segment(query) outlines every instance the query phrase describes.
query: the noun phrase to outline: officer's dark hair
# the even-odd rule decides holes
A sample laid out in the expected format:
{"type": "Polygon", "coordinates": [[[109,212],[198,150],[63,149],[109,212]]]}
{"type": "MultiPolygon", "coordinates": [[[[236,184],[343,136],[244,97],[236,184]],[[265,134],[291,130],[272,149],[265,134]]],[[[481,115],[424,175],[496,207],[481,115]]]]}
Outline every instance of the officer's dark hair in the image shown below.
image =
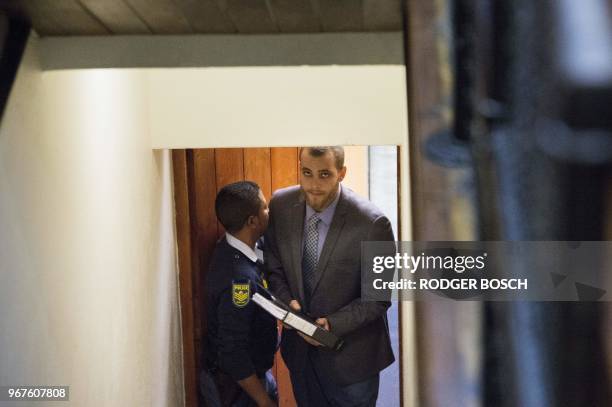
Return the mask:
{"type": "Polygon", "coordinates": [[[257,216],[262,204],[259,194],[260,189],[258,185],[251,181],[238,181],[224,186],[218,193],[215,202],[215,207],[216,215],[219,221],[228,232],[233,233],[239,231],[246,223],[250,216],[257,216]]]}
{"type": "Polygon", "coordinates": [[[334,157],[336,169],[341,170],[344,166],[345,153],[343,146],[316,146],[314,147],[301,147],[299,151],[299,157],[301,160],[303,150],[307,150],[308,154],[313,157],[320,157],[324,155],[329,151],[331,151],[334,157]]]}

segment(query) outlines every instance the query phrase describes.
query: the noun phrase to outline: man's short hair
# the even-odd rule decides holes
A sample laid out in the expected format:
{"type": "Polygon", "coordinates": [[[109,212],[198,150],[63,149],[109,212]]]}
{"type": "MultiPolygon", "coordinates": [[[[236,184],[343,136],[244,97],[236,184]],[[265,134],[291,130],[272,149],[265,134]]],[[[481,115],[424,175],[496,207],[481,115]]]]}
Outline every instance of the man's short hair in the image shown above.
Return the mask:
{"type": "Polygon", "coordinates": [[[344,166],[344,161],[345,155],[343,146],[316,146],[314,147],[301,147],[299,151],[299,157],[301,160],[301,155],[303,150],[307,150],[308,154],[314,157],[320,157],[324,155],[329,151],[331,151],[334,157],[335,165],[338,170],[342,169],[344,166]]]}
{"type": "Polygon", "coordinates": [[[258,215],[262,204],[259,194],[260,189],[258,185],[251,181],[238,181],[224,186],[218,193],[216,197],[215,204],[216,215],[219,221],[228,232],[234,233],[240,230],[246,223],[249,217],[258,215]]]}

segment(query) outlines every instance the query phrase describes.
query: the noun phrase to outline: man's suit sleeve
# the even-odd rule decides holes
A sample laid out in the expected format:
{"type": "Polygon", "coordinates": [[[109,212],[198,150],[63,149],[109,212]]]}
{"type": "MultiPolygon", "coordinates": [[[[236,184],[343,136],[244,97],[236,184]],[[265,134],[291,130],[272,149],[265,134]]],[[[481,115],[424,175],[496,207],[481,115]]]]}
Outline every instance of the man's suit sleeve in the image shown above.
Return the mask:
{"type": "Polygon", "coordinates": [[[282,265],[276,238],[274,219],[279,213],[275,210],[273,200],[270,205],[271,209],[270,222],[264,237],[265,241],[264,259],[264,263],[268,272],[268,278],[273,292],[279,299],[287,304],[293,299],[285,275],[285,271],[282,265]]]}
{"type": "MultiPolygon", "coordinates": [[[[327,316],[332,332],[341,337],[381,317],[386,311],[390,307],[391,303],[386,301],[361,301],[360,297],[353,301],[336,312],[327,316]]],[[[390,222],[385,216],[379,216],[373,223],[368,234],[368,241],[394,241],[394,238],[390,222]]],[[[360,272],[358,278],[362,278],[360,272]]]]}

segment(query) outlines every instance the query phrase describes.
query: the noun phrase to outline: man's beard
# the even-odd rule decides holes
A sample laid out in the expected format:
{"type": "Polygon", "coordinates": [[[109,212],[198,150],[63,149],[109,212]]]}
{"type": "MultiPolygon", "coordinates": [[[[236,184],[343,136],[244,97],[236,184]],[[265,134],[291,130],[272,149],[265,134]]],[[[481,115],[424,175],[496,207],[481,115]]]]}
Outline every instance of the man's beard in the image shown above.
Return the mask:
{"type": "Polygon", "coordinates": [[[321,195],[313,196],[309,194],[302,188],[304,194],[306,199],[306,203],[317,212],[323,211],[325,209],[333,202],[339,192],[339,182],[333,191],[326,195],[321,195]]]}

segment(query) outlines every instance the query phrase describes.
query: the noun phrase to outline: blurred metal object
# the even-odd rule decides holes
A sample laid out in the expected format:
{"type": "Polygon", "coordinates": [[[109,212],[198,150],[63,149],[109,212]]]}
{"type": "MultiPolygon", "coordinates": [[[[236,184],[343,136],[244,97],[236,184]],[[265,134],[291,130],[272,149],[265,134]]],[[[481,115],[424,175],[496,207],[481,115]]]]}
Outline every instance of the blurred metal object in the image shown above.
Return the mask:
{"type": "Polygon", "coordinates": [[[540,119],[536,125],[536,142],[539,149],[556,161],[572,165],[597,166],[603,166],[612,164],[612,131],[601,128],[573,130],[565,122],[558,120],[540,119]]]}
{"type": "MultiPolygon", "coordinates": [[[[486,165],[497,175],[480,180],[478,193],[496,201],[481,200],[481,218],[488,216],[496,219],[497,230],[490,230],[483,221],[481,231],[483,238],[505,240],[602,240],[606,216],[604,201],[605,183],[609,182],[612,141],[611,137],[612,75],[610,3],[594,0],[575,2],[570,0],[537,2],[519,0],[511,2],[490,2],[496,25],[493,53],[493,80],[486,96],[505,106],[505,117],[489,120],[487,128],[473,138],[480,148],[490,152],[490,161],[475,159],[475,166],[486,165]]],[[[610,399],[608,370],[605,365],[605,314],[611,307],[605,303],[532,303],[487,304],[485,324],[486,359],[485,370],[485,404],[499,406],[564,406],[605,405],[610,399]]],[[[531,259],[522,259],[527,265],[531,259]]]]}
{"type": "MultiPolygon", "coordinates": [[[[480,240],[601,240],[606,237],[604,227],[611,219],[609,197],[612,156],[612,3],[605,0],[549,0],[539,1],[449,0],[453,8],[454,73],[453,122],[447,129],[432,134],[426,143],[425,156],[444,168],[463,168],[475,189],[472,202],[478,213],[476,225],[480,240]]],[[[483,405],[536,407],[606,405],[611,398],[609,370],[606,365],[606,346],[610,333],[605,328],[605,316],[612,308],[608,303],[486,303],[483,323],[484,361],[483,405]]],[[[525,273],[530,259],[524,259],[516,274],[525,273]]]]}

